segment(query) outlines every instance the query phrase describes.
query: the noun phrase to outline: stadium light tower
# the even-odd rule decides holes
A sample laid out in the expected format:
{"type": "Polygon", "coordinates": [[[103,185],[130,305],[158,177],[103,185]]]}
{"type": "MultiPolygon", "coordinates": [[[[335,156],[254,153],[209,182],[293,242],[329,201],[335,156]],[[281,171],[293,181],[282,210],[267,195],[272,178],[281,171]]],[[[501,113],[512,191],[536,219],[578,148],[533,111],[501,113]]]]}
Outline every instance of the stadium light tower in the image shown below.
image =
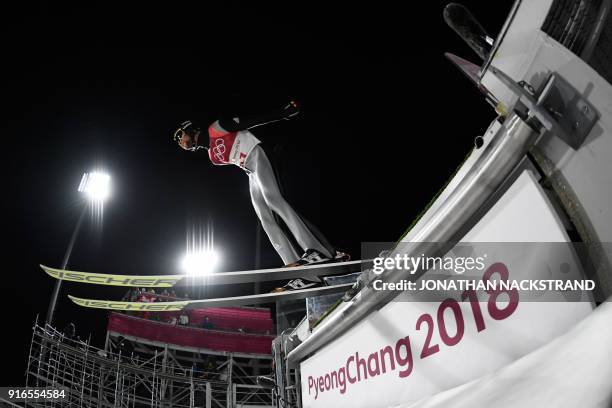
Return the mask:
{"type": "MultiPolygon", "coordinates": [[[[82,211],[72,234],[62,262],[61,269],[66,269],[73,248],[89,205],[97,206],[101,207],[110,194],[110,176],[104,172],[94,171],[83,175],[79,186],[78,191],[86,195],[88,199],[83,206],[82,211]]],[[[61,287],[62,280],[56,280],[56,281],[48,309],[46,323],[52,325],[56,306],[61,287]]]]}
{"type": "Polygon", "coordinates": [[[79,186],[78,191],[86,194],[92,202],[102,203],[108,196],[110,192],[110,177],[108,174],[100,172],[92,172],[90,173],[85,173],[82,178],[79,186]]]}
{"type": "Polygon", "coordinates": [[[219,256],[213,249],[207,249],[209,250],[188,251],[182,261],[182,267],[187,275],[196,276],[206,276],[214,271],[219,262],[219,256]]]}

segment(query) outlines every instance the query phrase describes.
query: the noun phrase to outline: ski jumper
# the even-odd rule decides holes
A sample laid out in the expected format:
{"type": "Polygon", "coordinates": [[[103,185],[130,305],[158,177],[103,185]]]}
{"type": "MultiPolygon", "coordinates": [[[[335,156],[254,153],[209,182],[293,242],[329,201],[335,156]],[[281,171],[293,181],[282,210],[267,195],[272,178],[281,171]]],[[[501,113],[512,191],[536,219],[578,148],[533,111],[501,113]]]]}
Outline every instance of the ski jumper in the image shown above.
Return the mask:
{"type": "Polygon", "coordinates": [[[252,204],[265,232],[273,246],[285,264],[297,261],[300,257],[284,230],[277,222],[274,214],[278,215],[284,222],[300,247],[305,251],[313,248],[331,259],[335,256],[335,252],[323,238],[319,239],[308,227],[304,221],[283,197],[272,166],[259,141],[248,129],[262,124],[260,120],[255,124],[235,118],[231,120],[220,120],[213,123],[208,129],[210,141],[209,150],[209,157],[212,163],[216,165],[234,164],[244,169],[249,177],[249,186],[252,204]]]}

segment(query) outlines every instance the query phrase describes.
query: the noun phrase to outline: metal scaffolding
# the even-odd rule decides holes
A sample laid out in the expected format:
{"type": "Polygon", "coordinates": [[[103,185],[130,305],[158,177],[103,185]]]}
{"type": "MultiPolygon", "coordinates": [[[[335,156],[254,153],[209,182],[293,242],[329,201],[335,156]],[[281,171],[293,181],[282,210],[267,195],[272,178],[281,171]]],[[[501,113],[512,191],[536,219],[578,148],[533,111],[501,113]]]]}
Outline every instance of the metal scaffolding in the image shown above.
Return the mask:
{"type": "Polygon", "coordinates": [[[210,350],[177,348],[170,344],[160,345],[149,344],[108,333],[104,349],[95,348],[90,343],[60,332],[48,325],[40,326],[37,321],[34,326],[26,374],[26,387],[52,387],[66,390],[66,397],[57,401],[26,401],[24,407],[135,408],[145,407],[164,408],[232,408],[237,407],[254,408],[275,406],[271,391],[256,385],[256,377],[259,372],[270,373],[270,356],[247,356],[210,350]]]}

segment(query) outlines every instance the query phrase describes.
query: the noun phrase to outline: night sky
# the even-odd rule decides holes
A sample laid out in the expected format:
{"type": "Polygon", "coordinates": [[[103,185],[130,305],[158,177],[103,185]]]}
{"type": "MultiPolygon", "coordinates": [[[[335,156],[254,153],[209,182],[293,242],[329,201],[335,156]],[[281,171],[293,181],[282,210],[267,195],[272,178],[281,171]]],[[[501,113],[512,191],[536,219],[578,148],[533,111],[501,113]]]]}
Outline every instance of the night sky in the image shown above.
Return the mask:
{"type": "MultiPolygon", "coordinates": [[[[42,2],[18,5],[1,13],[3,62],[2,178],[3,258],[1,299],[5,324],[0,385],[23,385],[32,325],[38,313],[44,319],[54,282],[37,265],[59,266],[84,201],[76,190],[82,174],[100,166],[112,175],[113,195],[105,206],[101,225],[87,218],[70,259],[69,268],[100,273],[143,274],[179,273],[178,261],[185,248],[187,230],[213,226],[215,245],[223,255],[222,270],[250,269],[254,267],[257,220],[250,203],[247,176],[236,166],[213,167],[204,152],[188,153],[179,149],[170,137],[177,124],[189,118],[207,124],[222,116],[256,113],[281,107],[292,97],[302,103],[299,117],[253,131],[277,162],[287,200],[322,231],[336,247],[358,258],[361,241],[396,241],[472,148],[473,138],[483,132],[495,115],[474,87],[442,57],[446,50],[477,62],[477,58],[445,24],[441,15],[445,2],[397,2],[392,6],[356,9],[356,2],[331,7],[332,2],[250,2],[249,6],[231,2],[102,2],[42,2]]],[[[103,346],[107,312],[81,309],[70,303],[65,294],[96,298],[120,298],[125,290],[65,283],[56,318],[59,329],[74,320],[78,334],[85,338],[91,333],[94,345],[103,346]]],[[[513,2],[465,2],[491,34],[497,34],[513,2]]],[[[280,260],[263,236],[262,266],[280,266],[280,260]]],[[[248,290],[239,288],[217,288],[198,295],[212,296],[248,290]]]]}

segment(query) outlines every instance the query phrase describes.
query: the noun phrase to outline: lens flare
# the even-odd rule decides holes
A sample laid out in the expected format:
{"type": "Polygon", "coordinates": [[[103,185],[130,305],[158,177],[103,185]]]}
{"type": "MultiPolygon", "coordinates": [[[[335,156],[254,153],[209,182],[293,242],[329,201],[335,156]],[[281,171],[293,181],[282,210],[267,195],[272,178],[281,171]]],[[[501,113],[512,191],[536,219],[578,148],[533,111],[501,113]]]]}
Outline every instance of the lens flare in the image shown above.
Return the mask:
{"type": "Polygon", "coordinates": [[[196,252],[190,252],[185,255],[182,261],[182,269],[189,275],[203,276],[212,273],[219,263],[219,255],[213,250],[204,250],[196,252]]]}
{"type": "Polygon", "coordinates": [[[213,231],[212,222],[209,221],[206,226],[199,223],[188,228],[187,241],[187,250],[181,261],[181,266],[183,270],[187,275],[196,276],[205,276],[214,272],[220,264],[220,255],[214,246],[213,231]]]}
{"type": "Polygon", "coordinates": [[[93,202],[102,202],[110,195],[110,176],[105,173],[94,171],[95,172],[85,173],[82,178],[79,186],[78,191],[86,194],[93,202]]]}

